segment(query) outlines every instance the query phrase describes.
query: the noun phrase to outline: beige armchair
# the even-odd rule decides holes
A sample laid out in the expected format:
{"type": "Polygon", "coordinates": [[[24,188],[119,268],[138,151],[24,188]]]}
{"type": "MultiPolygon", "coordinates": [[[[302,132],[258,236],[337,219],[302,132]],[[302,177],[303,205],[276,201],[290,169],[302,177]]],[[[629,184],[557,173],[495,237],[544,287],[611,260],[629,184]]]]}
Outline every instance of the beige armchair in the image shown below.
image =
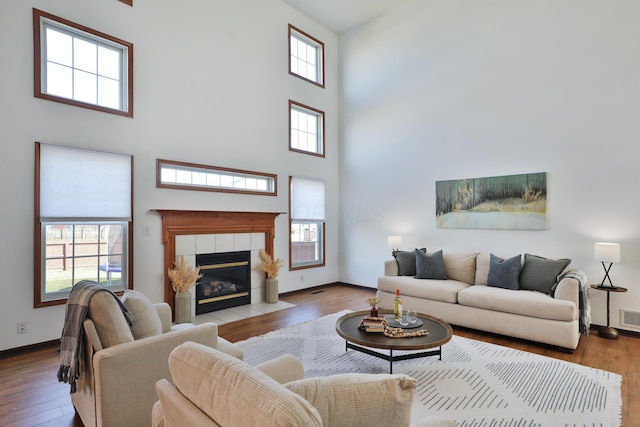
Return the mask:
{"type": "Polygon", "coordinates": [[[390,426],[401,427],[410,425],[411,409],[416,389],[415,380],[403,374],[393,375],[349,374],[304,379],[304,371],[301,362],[292,355],[285,355],[255,367],[209,347],[192,342],[179,345],[170,355],[169,366],[175,387],[166,378],[155,383],[159,399],[153,408],[152,425],[158,427],[197,426],[208,427],[263,426],[293,427],[306,426],[347,426],[351,427],[390,426]]]}
{"type": "Polygon", "coordinates": [[[121,427],[150,425],[152,407],[157,398],[154,387],[156,382],[163,378],[171,378],[167,361],[172,350],[184,342],[190,341],[228,353],[239,359],[243,359],[243,353],[238,347],[219,337],[216,324],[208,323],[200,325],[184,324],[172,326],[170,306],[165,303],[151,304],[142,294],[127,290],[122,300],[136,320],[135,329],[130,330],[116,301],[105,292],[96,293],[90,300],[88,317],[84,322],[84,356],[81,360],[81,375],[77,382],[77,391],[71,394],[72,403],[85,426],[121,427]]]}

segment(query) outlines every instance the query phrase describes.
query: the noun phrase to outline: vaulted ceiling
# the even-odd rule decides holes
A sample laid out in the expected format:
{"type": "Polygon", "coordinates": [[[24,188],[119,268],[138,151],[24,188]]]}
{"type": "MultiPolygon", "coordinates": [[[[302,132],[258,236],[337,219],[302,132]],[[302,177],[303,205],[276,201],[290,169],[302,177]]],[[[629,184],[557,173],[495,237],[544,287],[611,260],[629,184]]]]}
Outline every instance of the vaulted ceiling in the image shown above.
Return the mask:
{"type": "Polygon", "coordinates": [[[344,32],[376,17],[399,5],[407,2],[407,0],[282,0],[286,3],[338,34],[344,32]]]}

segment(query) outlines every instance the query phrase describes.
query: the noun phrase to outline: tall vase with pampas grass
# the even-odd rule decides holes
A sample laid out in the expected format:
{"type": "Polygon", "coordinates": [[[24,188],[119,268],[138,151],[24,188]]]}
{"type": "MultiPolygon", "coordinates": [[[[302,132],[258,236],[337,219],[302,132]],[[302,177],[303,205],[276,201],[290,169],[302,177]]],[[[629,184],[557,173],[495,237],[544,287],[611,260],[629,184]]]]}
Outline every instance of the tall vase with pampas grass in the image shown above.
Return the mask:
{"type": "Polygon", "coordinates": [[[181,255],[176,262],[174,262],[175,267],[168,270],[168,275],[172,283],[172,286],[175,292],[175,319],[176,323],[188,323],[192,321],[191,298],[190,288],[197,284],[197,280],[202,277],[199,267],[193,268],[185,261],[184,256],[181,255]]]}
{"type": "Polygon", "coordinates": [[[274,259],[264,250],[260,248],[259,255],[261,260],[260,269],[266,273],[267,277],[265,283],[266,303],[274,303],[278,302],[278,281],[277,277],[283,262],[281,259],[274,259]]]}

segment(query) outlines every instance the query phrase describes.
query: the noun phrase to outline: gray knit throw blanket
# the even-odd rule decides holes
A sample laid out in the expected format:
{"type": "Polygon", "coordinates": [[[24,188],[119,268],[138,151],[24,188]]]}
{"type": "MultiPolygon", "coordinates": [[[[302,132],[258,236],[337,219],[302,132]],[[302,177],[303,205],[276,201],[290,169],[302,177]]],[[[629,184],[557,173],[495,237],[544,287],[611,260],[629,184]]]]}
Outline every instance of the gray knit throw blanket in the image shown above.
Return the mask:
{"type": "Polygon", "coordinates": [[[60,365],[57,375],[58,381],[70,384],[70,393],[76,393],[76,381],[80,375],[80,361],[84,355],[84,333],[83,324],[88,312],[89,307],[89,303],[93,295],[98,292],[109,292],[119,304],[131,330],[135,325],[135,321],[127,309],[116,295],[95,281],[83,280],[74,285],[67,300],[64,323],[61,339],[60,352],[60,365]]]}

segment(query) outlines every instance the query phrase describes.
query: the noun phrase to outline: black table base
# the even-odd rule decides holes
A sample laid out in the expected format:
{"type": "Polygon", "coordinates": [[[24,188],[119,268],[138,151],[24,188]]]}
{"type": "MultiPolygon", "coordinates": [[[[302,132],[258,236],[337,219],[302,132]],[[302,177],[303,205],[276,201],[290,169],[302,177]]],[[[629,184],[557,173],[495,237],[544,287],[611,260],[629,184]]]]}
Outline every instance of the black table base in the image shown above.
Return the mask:
{"type": "Polygon", "coordinates": [[[442,359],[442,348],[441,346],[434,350],[399,355],[393,356],[393,349],[391,348],[388,355],[374,350],[345,341],[346,345],[345,351],[352,349],[378,358],[389,361],[389,373],[393,374],[393,362],[431,356],[438,356],[440,361],[442,359]]]}

